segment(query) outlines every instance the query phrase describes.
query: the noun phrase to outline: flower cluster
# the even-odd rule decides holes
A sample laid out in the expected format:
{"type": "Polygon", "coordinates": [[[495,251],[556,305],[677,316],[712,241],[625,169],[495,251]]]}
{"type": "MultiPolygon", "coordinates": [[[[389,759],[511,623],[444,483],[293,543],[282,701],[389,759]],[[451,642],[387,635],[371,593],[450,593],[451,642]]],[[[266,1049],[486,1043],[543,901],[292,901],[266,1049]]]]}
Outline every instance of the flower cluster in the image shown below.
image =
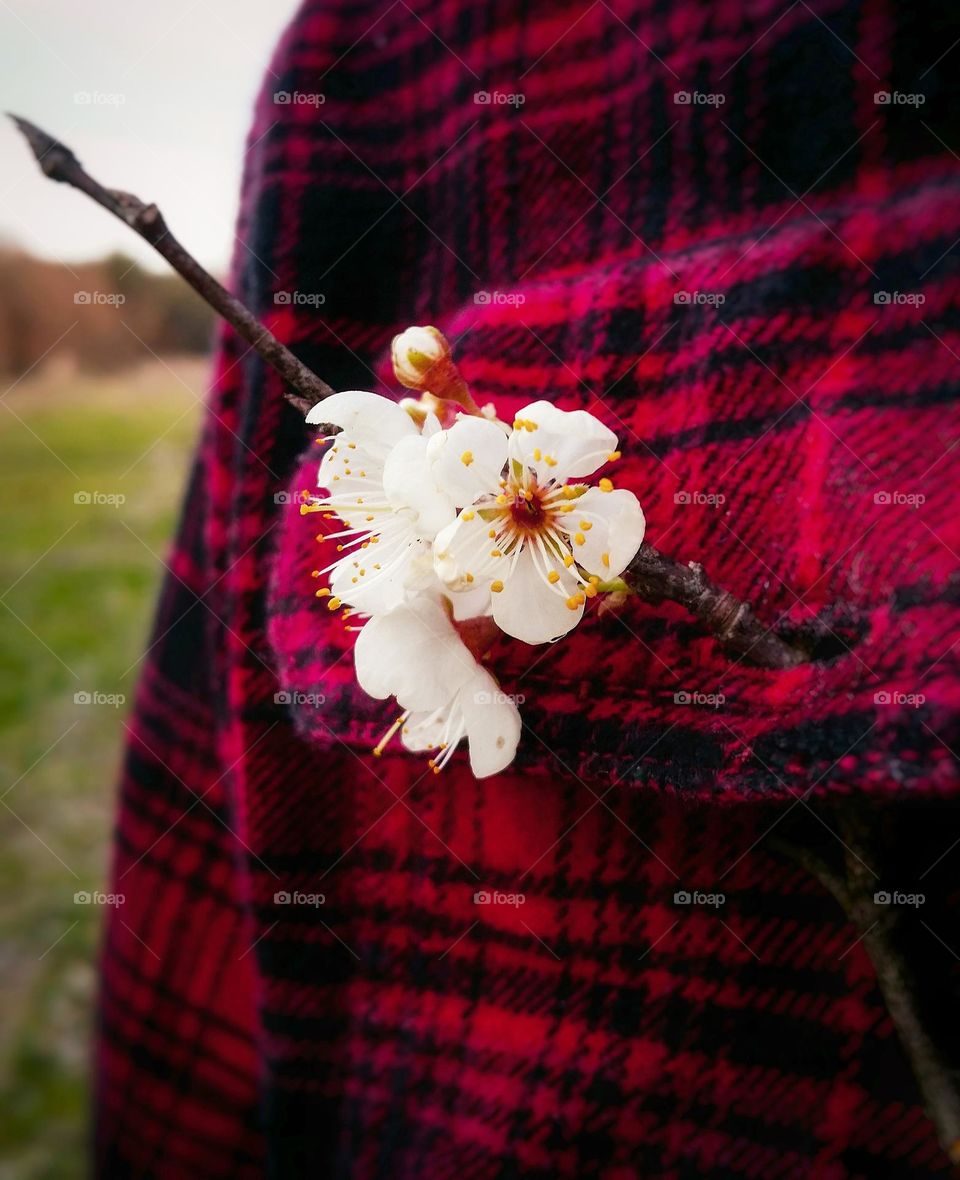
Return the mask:
{"type": "Polygon", "coordinates": [[[602,477],[594,487],[581,482],[618,457],[616,435],[585,411],[563,412],[544,400],[525,406],[510,426],[497,420],[491,406],[479,411],[452,361],[446,340],[433,328],[412,328],[394,340],[393,359],[398,380],[421,393],[420,401],[399,403],[366,391],[339,392],[312,409],[306,421],[330,423],[339,431],[318,441],[329,444],[318,469],[318,487],[327,492],[301,505],[302,513],[319,512],[343,526],[317,537],[337,554],[315,577],[328,576],[328,584],[317,592],[330,609],[364,622],[356,641],[355,662],[358,684],[375,699],[395,698],[401,713],[375,752],[398,731],[408,750],[436,752],[430,763],[438,772],[466,736],[472,770],[478,778],[499,772],[512,762],[521,731],[519,712],[481,662],[496,630],[531,645],[552,642],[571,631],[583,616],[588,600],[613,587],[642,542],[646,522],[636,496],[602,477]]]}

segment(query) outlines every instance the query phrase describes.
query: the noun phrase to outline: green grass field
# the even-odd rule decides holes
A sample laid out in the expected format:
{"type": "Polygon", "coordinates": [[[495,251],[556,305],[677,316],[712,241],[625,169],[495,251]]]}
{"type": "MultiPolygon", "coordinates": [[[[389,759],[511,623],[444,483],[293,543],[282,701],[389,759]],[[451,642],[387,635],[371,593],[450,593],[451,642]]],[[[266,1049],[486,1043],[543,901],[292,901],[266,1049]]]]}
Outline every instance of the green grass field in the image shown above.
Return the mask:
{"type": "Polygon", "coordinates": [[[0,1011],[0,1173],[7,1180],[72,1180],[85,1175],[89,1085],[89,1041],[101,908],[74,903],[74,893],[105,888],[114,795],[126,716],[132,704],[142,655],[198,425],[206,366],[195,360],[152,364],[132,372],[99,378],[55,372],[29,376],[6,395],[0,415],[0,464],[3,472],[5,540],[0,556],[0,959],[4,993],[0,1011]],[[123,705],[74,702],[77,692],[125,697],[123,705]],[[77,493],[124,498],[123,503],[74,501],[77,493]]]}

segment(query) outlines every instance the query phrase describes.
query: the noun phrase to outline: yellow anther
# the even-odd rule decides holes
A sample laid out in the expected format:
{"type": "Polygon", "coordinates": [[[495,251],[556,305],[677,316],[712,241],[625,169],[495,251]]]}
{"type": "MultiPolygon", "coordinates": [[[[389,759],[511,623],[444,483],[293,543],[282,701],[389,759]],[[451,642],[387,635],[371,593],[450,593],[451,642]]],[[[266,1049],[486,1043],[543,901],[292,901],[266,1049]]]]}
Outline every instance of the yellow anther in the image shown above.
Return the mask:
{"type": "Polygon", "coordinates": [[[355,442],[351,442],[349,443],[348,444],[348,448],[351,449],[356,449],[357,444],[355,442]]]}
{"type": "Polygon", "coordinates": [[[574,563],[574,557],[570,554],[565,554],[563,558],[564,565],[569,569],[574,563]]]}
{"type": "Polygon", "coordinates": [[[533,456],[536,461],[541,461],[542,455],[540,448],[535,448],[533,452],[533,456]]]}
{"type": "Polygon", "coordinates": [[[615,450],[610,452],[607,456],[607,461],[612,462],[620,459],[622,454],[619,450],[615,450]]]}
{"type": "Polygon", "coordinates": [[[599,482],[599,487],[602,492],[610,492],[615,489],[611,480],[607,478],[602,478],[599,482]]]}
{"type": "Polygon", "coordinates": [[[580,520],[580,526],[581,530],[585,531],[589,531],[592,527],[592,523],[588,521],[580,520]]]}
{"type": "Polygon", "coordinates": [[[499,549],[495,548],[490,551],[490,556],[494,558],[498,558],[503,556],[502,552],[499,549]]]}
{"type": "Polygon", "coordinates": [[[488,530],[488,535],[491,539],[495,538],[497,534],[497,531],[494,527],[488,530]]]}
{"type": "Polygon", "coordinates": [[[574,595],[566,598],[566,605],[569,609],[574,610],[578,609],[581,604],[580,599],[578,595],[574,595]]]}
{"type": "Polygon", "coordinates": [[[338,609],[342,604],[341,600],[336,596],[330,598],[329,602],[327,604],[329,610],[334,611],[338,609]]]}
{"type": "Polygon", "coordinates": [[[509,498],[503,494],[499,494],[496,498],[496,503],[500,505],[505,505],[509,502],[509,498]]]}
{"type": "Polygon", "coordinates": [[[320,588],[316,593],[316,597],[321,598],[330,596],[331,592],[329,588],[320,588]]]}
{"type": "Polygon", "coordinates": [[[579,532],[574,535],[574,543],[578,545],[583,545],[585,542],[585,536],[579,532]]]}
{"type": "Polygon", "coordinates": [[[474,575],[470,572],[466,572],[465,579],[467,583],[472,583],[474,580],[474,575]]]}
{"type": "Polygon", "coordinates": [[[465,466],[469,467],[474,461],[474,457],[472,451],[466,449],[461,456],[461,463],[465,466]]]}
{"type": "Polygon", "coordinates": [[[490,588],[493,593],[499,593],[503,591],[504,586],[503,582],[499,580],[494,580],[491,584],[490,588]]]}
{"type": "Polygon", "coordinates": [[[475,517],[475,512],[472,510],[465,510],[462,514],[462,519],[465,521],[472,521],[475,517]]]}
{"type": "Polygon", "coordinates": [[[568,500],[573,498],[577,495],[576,490],[572,485],[564,485],[562,492],[563,497],[568,500]]]}
{"type": "Polygon", "coordinates": [[[310,577],[317,578],[321,576],[321,571],[317,570],[313,570],[310,577]]]}
{"type": "Polygon", "coordinates": [[[547,575],[548,583],[555,584],[559,581],[560,577],[559,573],[555,570],[550,570],[547,575]]]}
{"type": "Polygon", "coordinates": [[[610,563],[609,554],[604,552],[601,556],[601,562],[605,567],[609,567],[610,563]]]}
{"type": "Polygon", "coordinates": [[[554,456],[548,455],[544,455],[544,461],[548,466],[553,467],[557,465],[557,460],[554,456]]]}
{"type": "Polygon", "coordinates": [[[590,583],[584,587],[584,592],[587,598],[594,598],[598,592],[596,585],[590,583]]]}

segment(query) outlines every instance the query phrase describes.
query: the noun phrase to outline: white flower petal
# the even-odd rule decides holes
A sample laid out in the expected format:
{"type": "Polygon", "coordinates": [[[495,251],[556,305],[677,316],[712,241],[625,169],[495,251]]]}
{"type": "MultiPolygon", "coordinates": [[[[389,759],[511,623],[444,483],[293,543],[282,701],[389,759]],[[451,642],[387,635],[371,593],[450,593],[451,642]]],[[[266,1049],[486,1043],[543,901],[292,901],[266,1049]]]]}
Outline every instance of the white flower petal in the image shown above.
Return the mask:
{"type": "Polygon", "coordinates": [[[435,481],[460,508],[470,505],[483,493],[499,491],[498,484],[507,456],[507,436],[502,427],[482,418],[462,415],[449,429],[434,435],[427,449],[427,457],[433,469],[435,481]]]}
{"type": "Polygon", "coordinates": [[[607,455],[616,450],[617,436],[595,417],[585,411],[561,411],[545,400],[525,406],[514,418],[518,424],[510,438],[509,447],[510,458],[534,470],[541,482],[549,479],[568,480],[588,476],[609,460],[607,455]],[[519,423],[534,425],[535,429],[525,429],[519,423]]]}
{"type": "Polygon", "coordinates": [[[357,390],[339,392],[325,399],[310,410],[306,418],[308,424],[329,423],[340,427],[344,434],[354,437],[358,441],[362,440],[388,447],[405,435],[417,432],[417,428],[410,416],[393,400],[370,392],[357,390]]]}
{"type": "Polygon", "coordinates": [[[371,619],[358,635],[354,656],[358,683],[368,695],[381,699],[394,695],[404,710],[429,711],[446,706],[473,673],[475,662],[457,634],[440,603],[420,595],[410,603],[371,619]]]}
{"type": "Polygon", "coordinates": [[[476,778],[483,778],[502,771],[513,761],[521,733],[521,719],[516,705],[502,693],[496,681],[485,669],[478,665],[475,674],[460,691],[460,704],[468,739],[471,768],[476,778]]]}
{"type": "Polygon", "coordinates": [[[461,591],[489,585],[494,580],[503,576],[509,568],[509,560],[506,556],[494,557],[493,553],[498,551],[496,536],[490,537],[490,531],[496,532],[494,524],[484,519],[479,510],[471,508],[463,510],[454,522],[437,534],[433,544],[434,564],[438,577],[450,590],[461,591]]]}
{"type": "Polygon", "coordinates": [[[574,557],[580,567],[606,581],[619,575],[634,557],[643,539],[645,530],[645,517],[636,496],[628,490],[621,489],[605,492],[591,487],[575,501],[575,511],[567,516],[564,523],[571,533],[583,537],[583,544],[573,544],[574,557]],[[591,527],[583,529],[583,521],[591,527]]]}
{"type": "Polygon", "coordinates": [[[455,505],[445,489],[438,485],[426,456],[430,440],[419,435],[400,440],[387,457],[383,471],[383,490],[389,504],[398,512],[408,508],[413,515],[419,537],[429,541],[455,518],[455,505]]]}
{"type": "Polygon", "coordinates": [[[511,566],[510,575],[503,580],[503,590],[492,595],[493,619],[506,634],[530,644],[538,644],[551,641],[565,635],[576,626],[583,614],[584,604],[579,603],[571,609],[566,601],[576,593],[578,586],[565,568],[554,586],[547,581],[540,562],[535,561],[529,545],[525,545],[524,550],[511,566]]]}

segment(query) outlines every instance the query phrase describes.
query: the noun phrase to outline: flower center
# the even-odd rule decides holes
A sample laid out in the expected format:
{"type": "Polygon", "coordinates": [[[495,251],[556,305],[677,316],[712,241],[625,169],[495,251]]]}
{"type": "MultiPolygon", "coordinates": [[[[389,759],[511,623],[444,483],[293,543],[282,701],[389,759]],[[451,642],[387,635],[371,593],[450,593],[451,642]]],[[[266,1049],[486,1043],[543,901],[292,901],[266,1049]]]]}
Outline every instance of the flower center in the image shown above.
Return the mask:
{"type": "Polygon", "coordinates": [[[513,497],[508,510],[514,524],[521,532],[530,533],[541,531],[546,522],[549,514],[543,503],[542,490],[538,487],[532,490],[514,484],[511,488],[513,497]]]}

